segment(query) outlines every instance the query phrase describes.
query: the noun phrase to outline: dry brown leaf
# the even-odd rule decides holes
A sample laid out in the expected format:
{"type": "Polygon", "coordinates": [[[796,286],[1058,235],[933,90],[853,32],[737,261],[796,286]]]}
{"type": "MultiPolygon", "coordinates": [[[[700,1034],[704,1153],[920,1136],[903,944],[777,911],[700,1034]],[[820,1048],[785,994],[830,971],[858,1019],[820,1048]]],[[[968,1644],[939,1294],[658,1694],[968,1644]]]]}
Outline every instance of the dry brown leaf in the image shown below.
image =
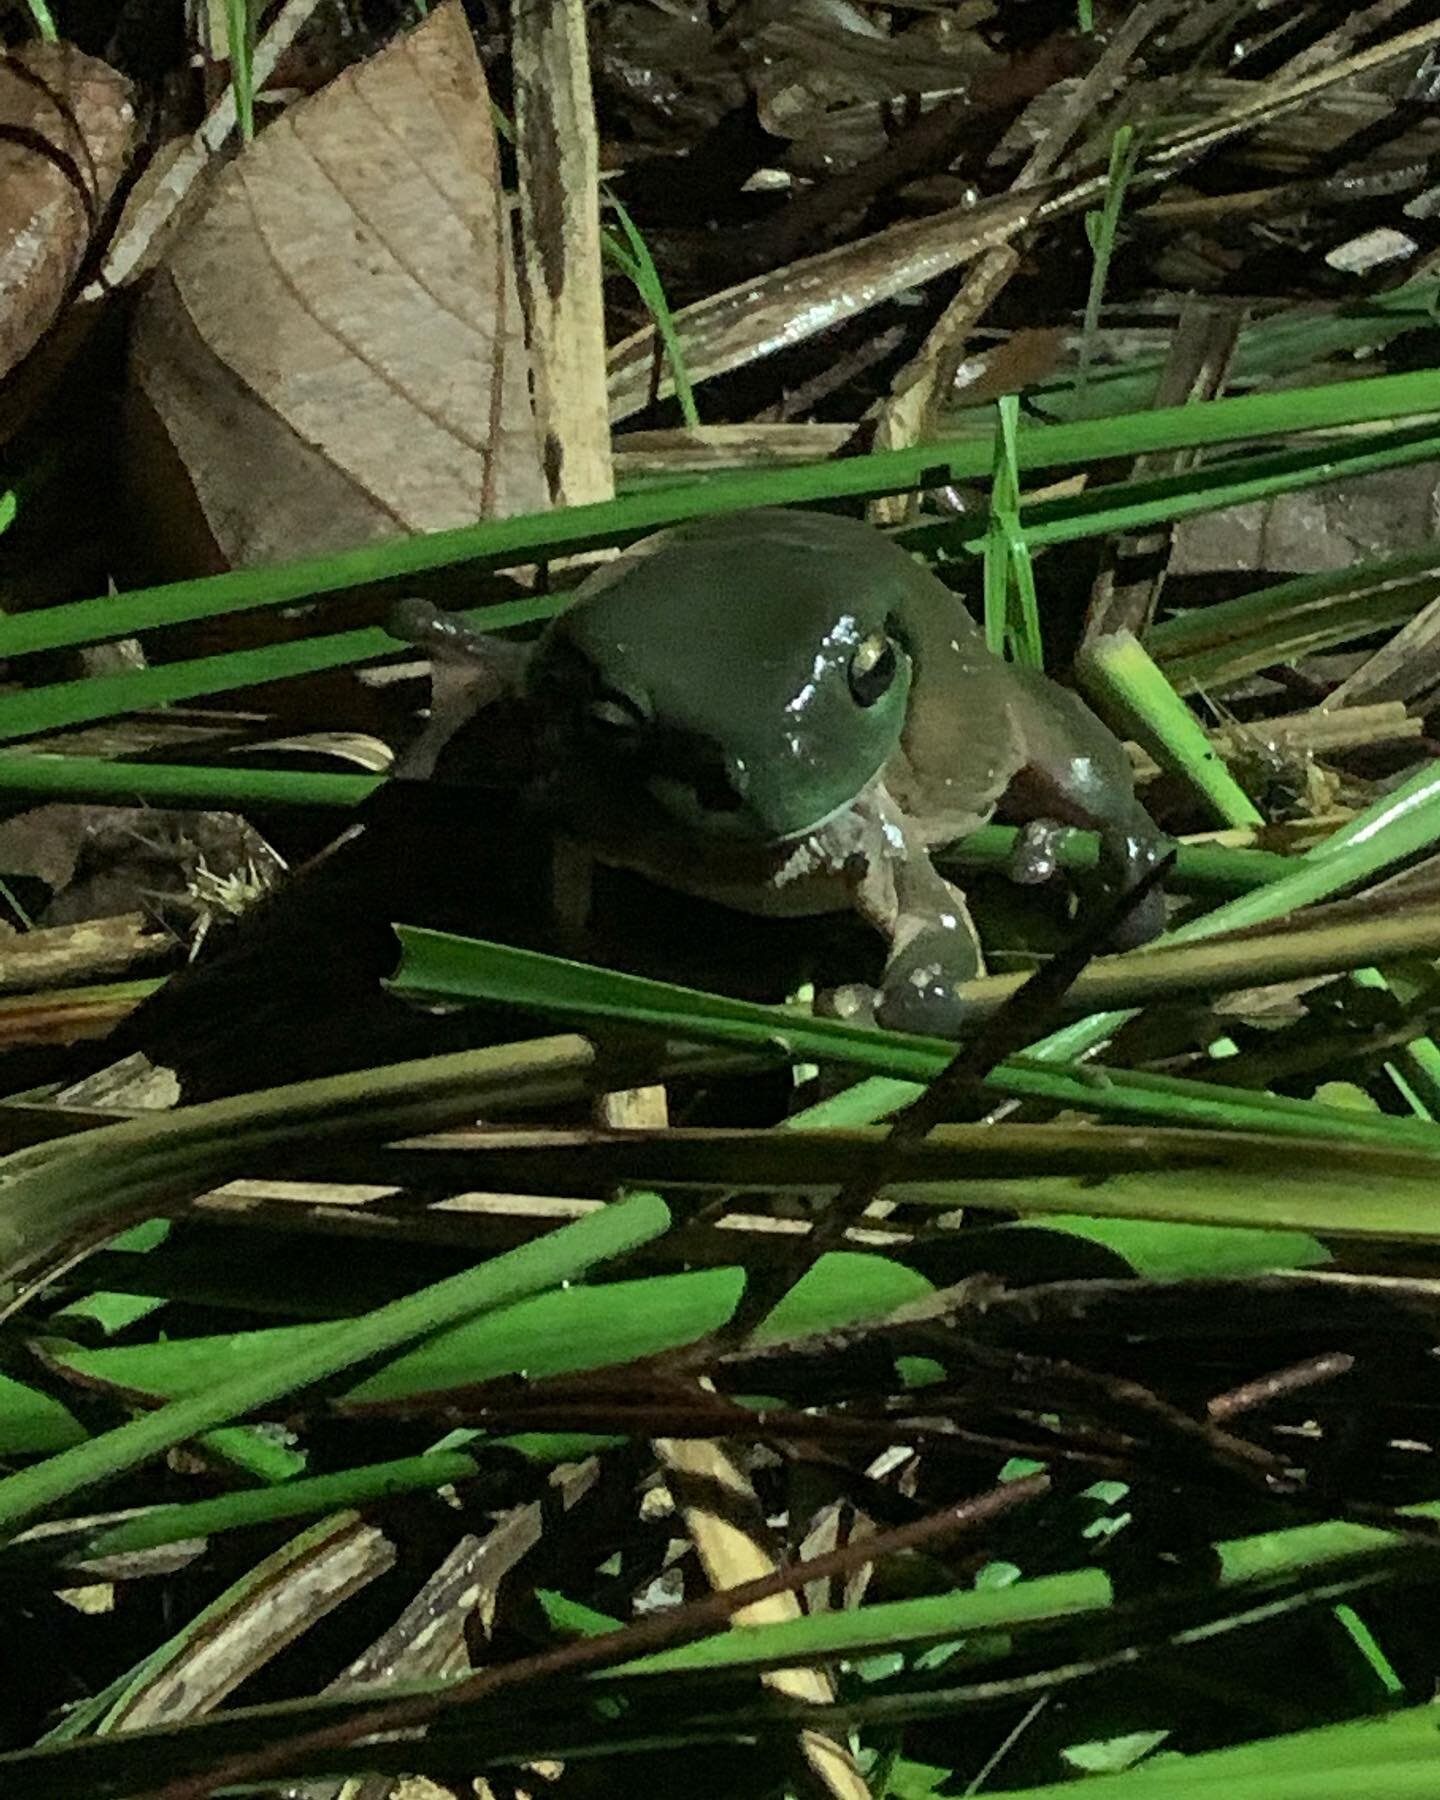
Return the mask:
{"type": "Polygon", "coordinates": [[[1346,480],[1311,490],[1287,494],[1183,521],[1176,529],[1172,575],[1212,577],[1217,572],[1293,575],[1345,569],[1361,558],[1387,555],[1398,545],[1429,542],[1440,507],[1440,465],[1427,463],[1346,480]]]}
{"type": "MultiPolygon", "coordinates": [[[[546,492],[530,401],[523,331],[486,84],[458,0],[446,0],[421,26],[278,119],[221,175],[209,206],[173,247],[139,310],[132,375],[143,423],[158,426],[192,489],[190,518],[230,565],[274,560],[545,507],[546,492]]],[[[172,497],[152,490],[148,503],[170,513],[172,497]]]]}
{"type": "MultiPolygon", "coordinates": [[[[162,145],[152,156],[128,196],[98,276],[83,291],[85,301],[102,302],[112,290],[136,281],[149,271],[203,194],[203,184],[214,171],[215,158],[237,130],[234,87],[227,84],[198,130],[162,145]]],[[[316,0],[286,0],[254,48],[251,76],[256,94],[271,85],[284,85],[279,66],[316,13],[316,0]]]]}
{"type": "Polygon", "coordinates": [[[136,121],[130,82],[106,64],[66,44],[33,43],[0,58],[0,375],[7,374],[31,349],[58,314],[119,184],[134,146],[136,121]]]}

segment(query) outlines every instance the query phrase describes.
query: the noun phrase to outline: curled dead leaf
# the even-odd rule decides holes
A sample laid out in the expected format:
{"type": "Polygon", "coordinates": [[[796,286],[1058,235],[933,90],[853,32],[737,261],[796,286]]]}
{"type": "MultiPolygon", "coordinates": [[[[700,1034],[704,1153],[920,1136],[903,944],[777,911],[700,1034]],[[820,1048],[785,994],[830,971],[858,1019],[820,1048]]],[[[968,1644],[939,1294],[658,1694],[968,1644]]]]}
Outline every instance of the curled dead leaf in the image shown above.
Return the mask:
{"type": "Polygon", "coordinates": [[[0,58],[0,375],[6,374],[27,354],[57,316],[103,221],[135,145],[136,123],[131,84],[113,68],[65,43],[32,43],[0,58]]]}

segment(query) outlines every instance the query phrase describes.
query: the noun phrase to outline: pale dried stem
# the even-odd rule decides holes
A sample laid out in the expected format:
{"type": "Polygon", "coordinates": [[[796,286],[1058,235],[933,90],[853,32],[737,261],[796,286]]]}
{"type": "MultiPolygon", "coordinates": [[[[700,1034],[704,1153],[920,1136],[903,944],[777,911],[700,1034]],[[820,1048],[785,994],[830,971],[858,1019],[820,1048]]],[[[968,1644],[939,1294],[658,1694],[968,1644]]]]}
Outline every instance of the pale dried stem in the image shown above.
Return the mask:
{"type": "Polygon", "coordinates": [[[583,504],[613,498],[605,361],[602,260],[598,198],[599,154],[582,0],[554,0],[554,4],[513,8],[511,44],[514,78],[520,209],[523,237],[522,288],[527,317],[534,399],[551,500],[558,505],[583,504]]]}

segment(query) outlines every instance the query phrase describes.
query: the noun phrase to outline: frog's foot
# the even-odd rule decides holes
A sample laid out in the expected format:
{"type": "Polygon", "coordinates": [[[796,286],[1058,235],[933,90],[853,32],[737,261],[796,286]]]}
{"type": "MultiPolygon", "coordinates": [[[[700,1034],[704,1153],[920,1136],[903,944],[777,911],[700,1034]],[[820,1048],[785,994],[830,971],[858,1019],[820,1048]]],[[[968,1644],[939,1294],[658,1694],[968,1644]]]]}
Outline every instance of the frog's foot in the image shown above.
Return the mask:
{"type": "Polygon", "coordinates": [[[499,640],[477,630],[458,614],[443,611],[428,599],[409,595],[394,603],[386,623],[386,629],[392,637],[433,654],[475,661],[489,661],[499,640]]]}
{"type": "MultiPolygon", "coordinates": [[[[937,872],[913,823],[880,788],[871,802],[884,829],[887,854],[870,856],[851,888],[856,911],[889,942],[889,956],[878,994],[872,996],[874,1022],[891,1029],[945,1037],[959,1036],[969,1025],[969,1013],[956,996],[956,986],[984,972],[981,946],[962,893],[937,872]]],[[[830,997],[831,1016],[845,1016],[832,1009],[843,1003],[858,1020],[861,1004],[854,989],[840,991],[847,998],[830,997]]]]}
{"type": "Polygon", "coordinates": [[[814,1004],[816,1015],[846,1023],[945,1039],[958,1039],[968,1035],[977,1015],[959,996],[957,983],[938,959],[914,962],[907,956],[887,973],[885,985],[878,989],[861,984],[849,984],[817,993],[814,1004]]]}
{"type": "Polygon", "coordinates": [[[960,995],[962,985],[985,972],[979,942],[961,896],[953,893],[947,913],[923,922],[903,917],[878,989],[851,983],[816,996],[816,1012],[825,1017],[914,1034],[953,1039],[968,1035],[975,1017],[974,1010],[960,995]]]}
{"type": "Polygon", "coordinates": [[[951,1039],[967,1036],[976,1018],[975,1010],[961,997],[961,986],[984,972],[979,944],[966,912],[952,925],[931,925],[913,934],[895,951],[884,973],[875,1010],[876,1022],[888,1029],[951,1039]]]}
{"type": "Polygon", "coordinates": [[[1006,863],[1006,873],[1009,879],[1019,885],[1042,885],[1055,880],[1060,868],[1058,848],[1059,840],[1066,828],[1060,821],[1036,817],[1021,827],[1006,863]]]}
{"type": "MultiPolygon", "coordinates": [[[[1108,893],[1115,898],[1132,888],[1161,862],[1173,846],[1142,814],[1143,825],[1126,824],[1101,833],[1100,866],[1108,893]]],[[[1110,939],[1115,950],[1135,949],[1159,935],[1167,922],[1164,888],[1157,885],[1127,914],[1110,939]]]]}
{"type": "Polygon", "coordinates": [[[846,984],[836,988],[817,992],[814,1002],[814,1010],[817,1016],[852,1024],[874,1026],[877,1022],[875,1014],[877,990],[863,984],[846,984]]]}

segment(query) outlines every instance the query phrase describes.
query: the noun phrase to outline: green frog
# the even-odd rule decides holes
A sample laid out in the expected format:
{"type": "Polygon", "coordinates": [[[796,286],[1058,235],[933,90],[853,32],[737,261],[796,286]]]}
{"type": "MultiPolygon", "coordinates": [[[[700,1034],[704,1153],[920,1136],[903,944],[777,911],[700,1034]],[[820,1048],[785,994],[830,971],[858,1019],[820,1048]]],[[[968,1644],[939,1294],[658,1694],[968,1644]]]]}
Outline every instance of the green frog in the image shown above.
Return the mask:
{"type": "MultiPolygon", "coordinates": [[[[594,572],[529,651],[504,650],[417,602],[390,629],[449,658],[486,667],[486,694],[508,685],[523,698],[537,739],[537,798],[594,858],[750,914],[795,916],[852,908],[883,935],[890,949],[878,991],[850,989],[829,998],[829,1009],[898,1029],[955,1037],[968,1023],[955,986],[984,971],[982,950],[962,893],[936,869],[930,852],[960,839],[997,813],[1031,823],[1012,873],[1019,880],[1046,878],[1046,832],[1061,824],[1098,832],[1103,883],[1116,892],[1159,861],[1168,845],[1136,799],[1125,749],[1074,694],[1041,674],[994,656],[956,594],[879,530],[851,518],[797,510],[765,509],[688,522],[648,537],[594,572]]],[[[1144,942],[1163,924],[1163,896],[1154,891],[1127,919],[1125,943],[1144,942]]]]}

